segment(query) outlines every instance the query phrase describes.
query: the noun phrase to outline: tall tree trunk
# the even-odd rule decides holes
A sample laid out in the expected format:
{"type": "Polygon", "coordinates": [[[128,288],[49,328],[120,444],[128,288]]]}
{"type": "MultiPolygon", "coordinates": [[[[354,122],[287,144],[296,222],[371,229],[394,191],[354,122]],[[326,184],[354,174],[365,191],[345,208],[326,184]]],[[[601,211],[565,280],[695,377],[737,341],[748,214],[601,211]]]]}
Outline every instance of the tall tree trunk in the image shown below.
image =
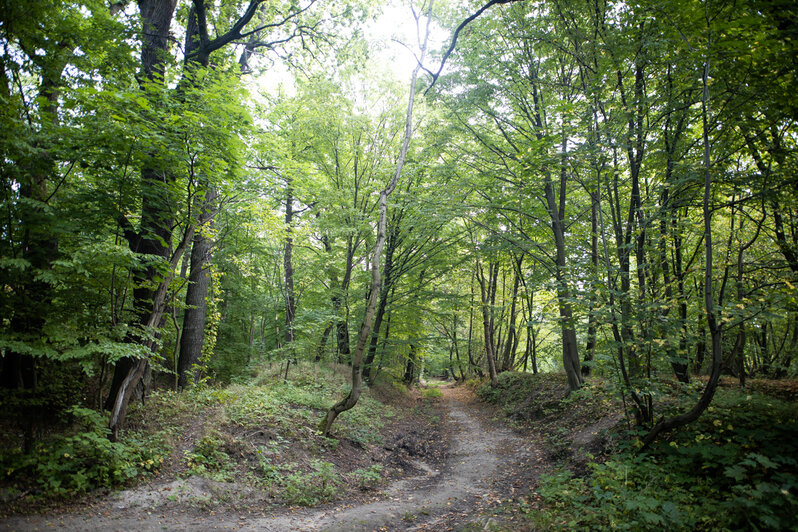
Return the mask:
{"type": "Polygon", "coordinates": [[[473,356],[472,342],[473,338],[473,327],[474,301],[475,297],[474,290],[474,286],[475,268],[471,273],[470,292],[469,315],[468,336],[467,351],[467,355],[469,367],[469,373],[473,372],[477,372],[480,377],[482,375],[480,369],[481,369],[475,362],[473,356]]]}
{"type": "Polygon", "coordinates": [[[384,283],[381,289],[380,298],[375,319],[373,330],[371,336],[368,352],[364,360],[363,374],[363,378],[366,383],[370,385],[373,383],[372,378],[372,365],[375,358],[382,322],[385,314],[388,301],[388,297],[391,290],[393,280],[392,276],[393,270],[393,256],[396,246],[398,229],[395,227],[390,230],[390,235],[387,240],[386,256],[383,275],[384,283]]]}
{"type": "Polygon", "coordinates": [[[476,268],[477,279],[479,283],[482,303],[481,308],[483,319],[484,342],[491,386],[495,388],[498,384],[498,380],[495,356],[494,351],[491,293],[495,294],[495,285],[498,277],[493,275],[494,268],[493,263],[489,263],[488,268],[488,275],[487,279],[481,265],[477,259],[476,268]]]}
{"type": "Polygon", "coordinates": [[[521,263],[523,259],[523,254],[516,261],[515,275],[514,279],[510,313],[509,320],[508,334],[502,359],[502,371],[508,371],[513,368],[515,361],[515,349],[517,346],[516,323],[516,305],[521,273],[521,263]]]}
{"type": "Polygon", "coordinates": [[[597,304],[596,283],[598,276],[598,266],[599,262],[598,245],[598,201],[596,195],[601,192],[598,191],[590,193],[591,199],[591,256],[592,277],[590,284],[587,339],[584,358],[581,368],[582,377],[589,377],[592,371],[597,341],[596,334],[597,330],[596,321],[596,308],[597,304]]]}
{"type": "Polygon", "coordinates": [[[416,373],[417,349],[415,344],[410,344],[409,351],[405,366],[405,369],[403,377],[403,382],[406,386],[411,387],[415,379],[416,373]]]}
{"type": "Polygon", "coordinates": [[[194,235],[191,252],[191,264],[189,276],[189,283],[186,293],[186,310],[184,316],[178,363],[178,387],[182,389],[188,385],[190,378],[196,380],[199,376],[199,369],[195,369],[200,360],[204,343],[209,282],[208,270],[212,245],[212,230],[217,192],[215,188],[210,186],[206,189],[204,202],[198,202],[200,210],[198,221],[199,227],[194,235]]]}
{"type": "Polygon", "coordinates": [[[338,363],[350,363],[351,353],[350,345],[349,320],[348,292],[354,263],[355,245],[350,235],[347,245],[347,250],[346,265],[343,278],[341,285],[340,293],[333,297],[333,306],[339,312],[342,306],[344,310],[344,316],[339,318],[336,324],[337,338],[338,363]]]}
{"type": "MultiPolygon", "coordinates": [[[[142,194],[140,230],[136,231],[125,217],[119,217],[132,252],[154,256],[168,262],[170,243],[172,239],[172,218],[168,191],[173,178],[170,174],[160,169],[156,160],[145,164],[141,172],[142,194]]],[[[142,20],[141,37],[141,59],[140,82],[143,88],[147,85],[163,85],[166,61],[168,54],[170,28],[177,0],[137,0],[142,20]]],[[[153,313],[154,290],[149,288],[158,273],[156,268],[149,267],[134,273],[136,287],[133,292],[133,306],[140,327],[147,325],[153,313]]],[[[112,410],[120,395],[128,392],[122,388],[133,374],[136,358],[124,357],[116,363],[108,397],[105,404],[105,409],[112,410]]],[[[132,337],[128,340],[135,343],[142,343],[141,338],[132,337]]],[[[128,388],[137,386],[138,380],[131,385],[127,384],[128,388]]],[[[152,325],[156,327],[161,323],[157,322],[152,325]]]]}
{"type": "Polygon", "coordinates": [[[348,395],[330,408],[319,426],[323,435],[329,437],[332,426],[335,420],[341,413],[350,409],[356,405],[362,390],[362,362],[376,309],[381,288],[380,262],[386,238],[387,198],[397,186],[406,158],[412,134],[412,116],[418,75],[426,53],[430,27],[433,0],[429,1],[427,16],[427,25],[419,59],[411,78],[409,99],[407,108],[404,137],[395,172],[389,185],[381,191],[379,201],[379,217],[377,231],[377,239],[373,254],[371,267],[372,283],[364,317],[358,336],[355,352],[352,359],[352,385],[348,395]]]}
{"type": "MultiPolygon", "coordinates": [[[[459,370],[460,376],[459,380],[464,382],[465,380],[465,376],[462,365],[460,357],[457,336],[457,330],[458,326],[457,317],[456,311],[453,316],[453,340],[452,340],[457,366],[459,370]]],[[[456,377],[455,380],[458,380],[456,377]]]]}
{"type": "MultiPolygon", "coordinates": [[[[109,437],[114,441],[117,439],[119,430],[124,423],[129,402],[133,395],[136,385],[145,375],[149,366],[149,358],[145,356],[134,361],[129,372],[120,383],[118,392],[114,397],[109,409],[111,413],[109,424],[111,432],[109,437]]],[[[161,280],[157,288],[154,292],[151,315],[145,324],[146,328],[151,329],[161,322],[165,308],[166,295],[176,267],[189,242],[193,239],[194,227],[191,223],[185,230],[183,237],[172,257],[169,264],[169,272],[165,279],[161,280]]],[[[150,340],[144,344],[145,349],[152,350],[155,346],[155,341],[150,340]]]]}
{"type": "Polygon", "coordinates": [[[319,362],[321,359],[325,351],[327,342],[330,335],[334,326],[331,322],[324,330],[318,346],[316,355],[314,359],[315,362],[319,362]]]}
{"type": "MultiPolygon", "coordinates": [[[[21,337],[41,337],[52,299],[52,289],[49,283],[39,278],[38,273],[51,268],[52,262],[58,258],[58,240],[48,225],[54,221],[45,207],[49,199],[48,182],[57,174],[56,164],[47,146],[39,139],[35,142],[39,156],[21,162],[27,178],[20,186],[20,225],[22,235],[21,256],[29,265],[16,282],[3,281],[3,291],[11,286],[15,299],[12,316],[8,316],[11,330],[21,337]]],[[[0,388],[13,389],[33,389],[37,387],[38,379],[35,356],[8,348],[3,353],[0,369],[0,388]]],[[[55,77],[44,76],[39,87],[39,97],[43,103],[39,118],[42,128],[55,128],[58,124],[58,104],[60,77],[65,65],[48,71],[55,77]]],[[[32,448],[32,433],[26,433],[25,448],[32,448]]]]}
{"type": "Polygon", "coordinates": [[[712,279],[713,269],[713,252],[710,201],[711,197],[711,170],[708,117],[709,113],[709,91],[708,87],[709,67],[709,60],[708,55],[705,61],[702,82],[703,93],[702,102],[704,191],[703,200],[703,215],[705,248],[704,303],[711,338],[712,352],[712,363],[710,377],[698,401],[694,407],[683,414],[662,420],[656,424],[643,440],[644,447],[650,445],[661,433],[669,431],[697,420],[710,405],[717,387],[722,367],[722,339],[721,328],[718,322],[715,310],[712,279]]]}
{"type": "Polygon", "coordinates": [[[556,253],[555,270],[557,285],[557,298],[561,323],[562,353],[563,364],[568,381],[570,390],[578,390],[582,384],[582,378],[576,333],[574,326],[573,313],[570,302],[571,293],[565,276],[566,264],[565,233],[563,220],[555,199],[550,175],[546,172],[544,178],[545,195],[551,222],[551,226],[554,236],[556,253]]]}
{"type": "Polygon", "coordinates": [[[286,365],[285,369],[284,380],[288,379],[289,368],[292,361],[296,356],[294,349],[295,332],[294,331],[294,319],[296,310],[295,306],[294,283],[293,265],[292,261],[293,245],[293,191],[291,177],[286,177],[285,226],[286,236],[285,240],[283,261],[284,273],[285,317],[285,344],[290,352],[286,354],[286,365]]]}

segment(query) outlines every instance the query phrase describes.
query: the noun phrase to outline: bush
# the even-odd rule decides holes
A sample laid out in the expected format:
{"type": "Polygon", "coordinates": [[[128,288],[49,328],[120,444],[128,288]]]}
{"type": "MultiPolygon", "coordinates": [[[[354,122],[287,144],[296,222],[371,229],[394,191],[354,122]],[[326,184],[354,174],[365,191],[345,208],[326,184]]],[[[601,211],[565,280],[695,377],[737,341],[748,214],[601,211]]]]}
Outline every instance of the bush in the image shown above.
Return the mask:
{"type": "Polygon", "coordinates": [[[334,464],[318,460],[314,460],[311,465],[312,471],[305,473],[298,471],[287,476],[283,481],[286,498],[290,503],[305,506],[313,506],[332,500],[335,496],[341,481],[334,468],[334,464]]]}
{"type": "Polygon", "coordinates": [[[641,452],[633,445],[629,445],[616,456],[602,464],[591,464],[591,474],[584,478],[574,478],[570,472],[564,471],[542,478],[540,493],[550,506],[546,515],[536,514],[535,519],[548,521],[544,526],[565,528],[646,530],[651,529],[696,530],[719,529],[742,530],[795,530],[795,516],[798,511],[798,462],[798,416],[794,405],[762,396],[742,394],[734,390],[719,390],[715,403],[700,420],[671,435],[669,440],[658,442],[645,452],[641,452]]]}
{"type": "Polygon", "coordinates": [[[429,387],[424,390],[423,395],[424,397],[429,398],[439,398],[443,396],[443,394],[439,388],[435,387],[429,387]]]}
{"type": "Polygon", "coordinates": [[[232,479],[233,474],[231,470],[233,463],[228,453],[223,450],[224,442],[221,436],[218,432],[214,432],[198,440],[195,444],[193,450],[185,452],[185,457],[189,472],[192,474],[218,481],[228,481],[232,479]]]}
{"type": "Polygon", "coordinates": [[[117,487],[138,476],[150,474],[158,469],[168,454],[163,441],[156,437],[143,437],[136,433],[127,433],[122,441],[112,442],[108,439],[109,431],[105,417],[94,410],[76,406],[68,410],[85,430],[68,435],[57,436],[36,445],[32,453],[26,455],[19,449],[4,451],[0,458],[0,465],[7,479],[22,485],[34,477],[44,496],[61,496],[84,493],[99,487],[117,487]]]}

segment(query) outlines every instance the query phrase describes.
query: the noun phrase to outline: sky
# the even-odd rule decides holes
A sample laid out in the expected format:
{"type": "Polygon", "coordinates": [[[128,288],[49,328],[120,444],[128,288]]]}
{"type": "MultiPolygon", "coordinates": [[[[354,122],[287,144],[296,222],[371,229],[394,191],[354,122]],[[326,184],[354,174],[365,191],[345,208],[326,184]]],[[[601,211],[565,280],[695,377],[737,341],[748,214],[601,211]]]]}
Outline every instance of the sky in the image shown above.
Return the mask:
{"type": "MultiPolygon", "coordinates": [[[[365,24],[364,33],[370,44],[370,54],[372,61],[385,67],[397,81],[409,83],[412,72],[416,65],[416,57],[420,52],[416,23],[409,3],[401,0],[388,0],[382,9],[382,13],[374,20],[370,20],[365,24]]],[[[279,91],[288,95],[293,94],[292,75],[286,66],[278,62],[270,67],[267,75],[259,77],[252,82],[262,90],[272,93],[279,91]]],[[[434,22],[431,25],[431,32],[428,48],[432,50],[440,49],[448,43],[449,32],[434,22]]],[[[437,61],[428,57],[424,65],[431,70],[437,70],[437,61]]],[[[425,31],[426,19],[422,18],[420,22],[420,31],[425,31]]]]}

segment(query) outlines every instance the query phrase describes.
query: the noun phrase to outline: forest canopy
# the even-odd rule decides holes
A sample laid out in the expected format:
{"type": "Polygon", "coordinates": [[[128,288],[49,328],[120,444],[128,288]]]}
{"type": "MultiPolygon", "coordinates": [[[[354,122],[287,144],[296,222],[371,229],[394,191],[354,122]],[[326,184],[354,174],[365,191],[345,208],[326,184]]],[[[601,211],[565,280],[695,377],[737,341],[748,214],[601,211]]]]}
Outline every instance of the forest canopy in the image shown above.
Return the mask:
{"type": "Polygon", "coordinates": [[[0,1],[0,355],[2,414],[27,453],[44,427],[79,407],[100,415],[113,440],[123,439],[127,407],[149,390],[245,383],[265,364],[279,366],[285,376],[303,361],[351,365],[351,390],[319,427],[328,435],[337,414],[356,405],[360,391],[382,377],[412,385],[427,375],[458,381],[486,377],[495,388],[502,372],[564,372],[572,392],[597,379],[609,384],[646,445],[699,417],[712,402],[720,377],[780,379],[798,374],[798,231],[797,132],[798,12],[790,0],[516,1],[407,3],[311,0],[121,0],[0,1]],[[689,398],[682,409],[671,409],[674,394],[689,398]]]}

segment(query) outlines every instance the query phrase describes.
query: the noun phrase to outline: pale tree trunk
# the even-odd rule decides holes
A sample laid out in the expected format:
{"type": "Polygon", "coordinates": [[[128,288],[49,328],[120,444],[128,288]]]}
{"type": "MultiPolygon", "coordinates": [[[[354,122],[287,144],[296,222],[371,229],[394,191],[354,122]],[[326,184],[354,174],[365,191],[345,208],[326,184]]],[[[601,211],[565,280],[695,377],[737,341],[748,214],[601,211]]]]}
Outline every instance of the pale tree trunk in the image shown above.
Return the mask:
{"type": "Polygon", "coordinates": [[[393,268],[393,255],[395,251],[397,242],[396,225],[387,240],[386,258],[384,268],[384,283],[381,290],[380,298],[367,355],[364,360],[363,375],[364,380],[369,384],[373,384],[372,371],[372,366],[375,359],[380,330],[387,306],[389,293],[391,288],[393,268]]]}
{"type": "MultiPolygon", "coordinates": [[[[476,265],[477,279],[480,285],[481,301],[481,307],[483,319],[484,342],[491,386],[495,388],[498,384],[498,380],[493,338],[492,300],[491,293],[495,298],[496,278],[493,273],[494,269],[494,264],[489,264],[488,278],[486,280],[484,272],[478,259],[476,265]]],[[[498,271],[498,263],[496,263],[496,271],[498,271]]]]}
{"type": "Polygon", "coordinates": [[[332,426],[339,414],[352,408],[356,405],[362,390],[362,382],[361,367],[378,301],[381,288],[380,261],[386,238],[387,198],[397,186],[406,159],[410,141],[412,136],[412,116],[418,75],[425,57],[430,28],[433,1],[430,0],[427,13],[427,26],[418,62],[412,73],[405,125],[404,137],[395,172],[389,185],[381,191],[379,199],[379,217],[376,242],[371,263],[372,284],[364,318],[358,336],[356,347],[352,359],[352,384],[349,394],[330,409],[320,423],[319,428],[324,436],[329,437],[332,426]]]}
{"type": "MultiPolygon", "coordinates": [[[[125,378],[121,381],[118,391],[111,406],[111,414],[109,425],[111,432],[110,437],[114,442],[117,438],[119,430],[124,423],[128,405],[138,383],[145,374],[149,365],[149,358],[145,356],[141,358],[136,359],[125,378]]],[[[192,240],[194,232],[194,225],[189,225],[186,229],[182,240],[174,253],[169,265],[169,274],[160,283],[154,294],[152,305],[152,313],[144,326],[151,329],[161,321],[165,307],[166,296],[177,265],[190,240],[192,240]]],[[[151,351],[155,346],[155,341],[150,341],[145,344],[144,348],[151,351]]]]}

